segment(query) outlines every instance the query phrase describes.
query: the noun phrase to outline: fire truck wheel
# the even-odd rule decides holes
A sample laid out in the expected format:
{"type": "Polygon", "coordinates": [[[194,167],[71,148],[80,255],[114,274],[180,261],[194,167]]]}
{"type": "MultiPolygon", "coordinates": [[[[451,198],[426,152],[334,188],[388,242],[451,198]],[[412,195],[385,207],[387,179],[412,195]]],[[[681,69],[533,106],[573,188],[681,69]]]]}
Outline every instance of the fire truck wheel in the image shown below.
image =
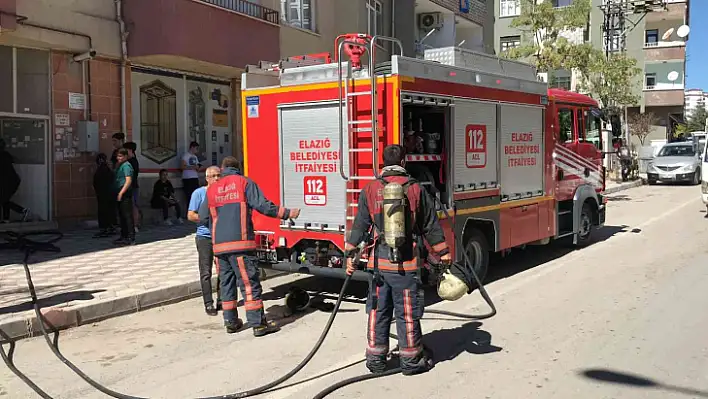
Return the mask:
{"type": "Polygon", "coordinates": [[[577,236],[577,242],[576,246],[581,247],[588,245],[592,241],[593,223],[592,224],[593,216],[593,212],[592,208],[588,202],[585,202],[582,208],[579,221],[579,226],[577,236]]]}
{"type": "MultiPolygon", "coordinates": [[[[465,250],[474,270],[481,281],[484,283],[487,275],[489,263],[489,249],[487,240],[483,233],[477,229],[471,229],[466,235],[465,250]]],[[[475,288],[477,288],[475,283],[475,288]]]]}

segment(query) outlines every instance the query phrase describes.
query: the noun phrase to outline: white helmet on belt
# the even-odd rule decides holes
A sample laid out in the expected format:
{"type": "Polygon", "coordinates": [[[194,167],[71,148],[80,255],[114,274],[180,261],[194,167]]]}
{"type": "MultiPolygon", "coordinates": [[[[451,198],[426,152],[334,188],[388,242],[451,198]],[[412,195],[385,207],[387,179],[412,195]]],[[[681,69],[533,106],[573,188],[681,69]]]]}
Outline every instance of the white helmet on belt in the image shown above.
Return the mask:
{"type": "Polygon", "coordinates": [[[449,269],[441,275],[437,290],[438,294],[443,300],[454,301],[459,299],[469,291],[468,285],[461,279],[451,273],[449,269]]]}

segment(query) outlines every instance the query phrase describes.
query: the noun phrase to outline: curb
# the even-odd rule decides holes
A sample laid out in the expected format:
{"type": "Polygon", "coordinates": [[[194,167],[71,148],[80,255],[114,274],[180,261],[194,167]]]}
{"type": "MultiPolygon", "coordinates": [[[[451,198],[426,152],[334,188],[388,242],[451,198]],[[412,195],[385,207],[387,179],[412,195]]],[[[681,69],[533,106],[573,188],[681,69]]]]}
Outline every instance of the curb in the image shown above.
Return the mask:
{"type": "MultiPolygon", "coordinates": [[[[79,304],[68,309],[57,306],[41,309],[45,319],[57,330],[61,330],[102,321],[111,318],[183,301],[201,296],[201,287],[199,281],[186,283],[142,292],[138,294],[97,301],[83,305],[79,304]]],[[[33,314],[22,319],[11,320],[0,324],[0,329],[4,334],[0,343],[4,343],[10,340],[14,341],[42,335],[37,317],[33,314]]],[[[262,282],[288,273],[271,270],[267,270],[267,276],[262,282]]],[[[216,284],[216,277],[211,283],[216,284]]],[[[48,332],[52,329],[47,327],[48,332]]]]}
{"type": "Polygon", "coordinates": [[[604,193],[605,195],[614,193],[626,190],[628,189],[642,186],[645,182],[641,179],[637,179],[637,180],[631,182],[623,183],[605,190],[604,193]]]}

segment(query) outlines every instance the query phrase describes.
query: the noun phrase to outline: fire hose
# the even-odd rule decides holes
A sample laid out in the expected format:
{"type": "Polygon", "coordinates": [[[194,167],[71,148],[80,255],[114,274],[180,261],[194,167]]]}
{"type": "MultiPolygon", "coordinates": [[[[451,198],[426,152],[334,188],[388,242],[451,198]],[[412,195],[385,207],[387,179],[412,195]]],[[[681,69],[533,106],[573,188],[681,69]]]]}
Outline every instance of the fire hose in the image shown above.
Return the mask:
{"type": "MultiPolygon", "coordinates": [[[[48,346],[56,357],[82,379],[94,388],[111,397],[119,399],[149,399],[141,397],[129,395],[114,391],[102,385],[91,378],[64,356],[58,348],[58,331],[54,332],[55,338],[53,343],[46,329],[28,264],[30,255],[35,252],[41,251],[60,252],[59,248],[54,244],[64,236],[59,232],[33,232],[24,234],[6,233],[8,243],[3,246],[24,251],[23,266],[28,287],[31,297],[31,303],[39,323],[39,328],[48,346]],[[35,241],[27,236],[53,236],[49,239],[44,241],[35,241]]],[[[347,275],[344,281],[334,308],[317,342],[305,358],[294,368],[283,376],[265,385],[249,390],[217,396],[197,398],[200,399],[229,399],[244,398],[267,392],[291,378],[307,365],[320,348],[330,330],[339,309],[352,276],[347,275]]],[[[431,310],[426,312],[471,320],[480,320],[493,317],[497,312],[496,308],[478,276],[466,251],[461,251],[464,259],[464,264],[459,266],[469,271],[478,287],[483,298],[492,310],[488,313],[481,315],[470,315],[440,310],[431,310]]],[[[9,350],[6,354],[0,341],[0,356],[11,371],[41,397],[45,399],[53,398],[35,384],[14,365],[13,356],[16,343],[3,333],[3,338],[9,342],[9,350]]],[[[344,380],[327,388],[316,395],[314,399],[320,399],[345,386],[367,380],[397,374],[401,372],[400,366],[382,373],[361,375],[344,380]]],[[[359,263],[361,255],[365,242],[362,242],[355,253],[354,260],[355,264],[359,263]]],[[[461,247],[461,242],[453,231],[454,239],[457,245],[461,247]]],[[[390,338],[397,339],[396,334],[389,334],[390,338]]],[[[395,352],[397,346],[389,354],[395,352]]]]}

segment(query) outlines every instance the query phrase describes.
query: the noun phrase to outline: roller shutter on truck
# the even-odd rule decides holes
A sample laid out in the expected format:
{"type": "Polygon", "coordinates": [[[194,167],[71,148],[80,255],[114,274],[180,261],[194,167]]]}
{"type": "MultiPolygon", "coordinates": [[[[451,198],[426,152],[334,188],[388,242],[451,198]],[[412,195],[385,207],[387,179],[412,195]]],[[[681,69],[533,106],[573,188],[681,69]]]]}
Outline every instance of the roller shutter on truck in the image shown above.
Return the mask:
{"type": "Polygon", "coordinates": [[[539,196],[543,195],[544,189],[544,163],[543,108],[539,107],[504,104],[500,106],[500,161],[501,189],[502,201],[539,196]]]}
{"type": "MultiPolygon", "coordinates": [[[[346,223],[346,181],[340,176],[338,102],[286,105],[280,107],[279,112],[281,163],[281,200],[283,205],[289,208],[302,208],[301,214],[295,222],[295,228],[301,228],[308,224],[310,228],[319,229],[326,225],[325,230],[339,231],[346,223]]],[[[348,154],[347,134],[344,133],[344,154],[348,154]]],[[[349,166],[348,157],[344,158],[344,169],[348,176],[349,166]]],[[[345,119],[342,124],[346,129],[347,123],[345,119]]],[[[346,111],[343,116],[346,120],[346,111]]]]}
{"type": "Polygon", "coordinates": [[[454,110],[454,143],[453,188],[455,192],[459,192],[497,187],[499,183],[497,168],[497,150],[498,146],[497,131],[497,104],[474,101],[456,99],[454,110]]]}

